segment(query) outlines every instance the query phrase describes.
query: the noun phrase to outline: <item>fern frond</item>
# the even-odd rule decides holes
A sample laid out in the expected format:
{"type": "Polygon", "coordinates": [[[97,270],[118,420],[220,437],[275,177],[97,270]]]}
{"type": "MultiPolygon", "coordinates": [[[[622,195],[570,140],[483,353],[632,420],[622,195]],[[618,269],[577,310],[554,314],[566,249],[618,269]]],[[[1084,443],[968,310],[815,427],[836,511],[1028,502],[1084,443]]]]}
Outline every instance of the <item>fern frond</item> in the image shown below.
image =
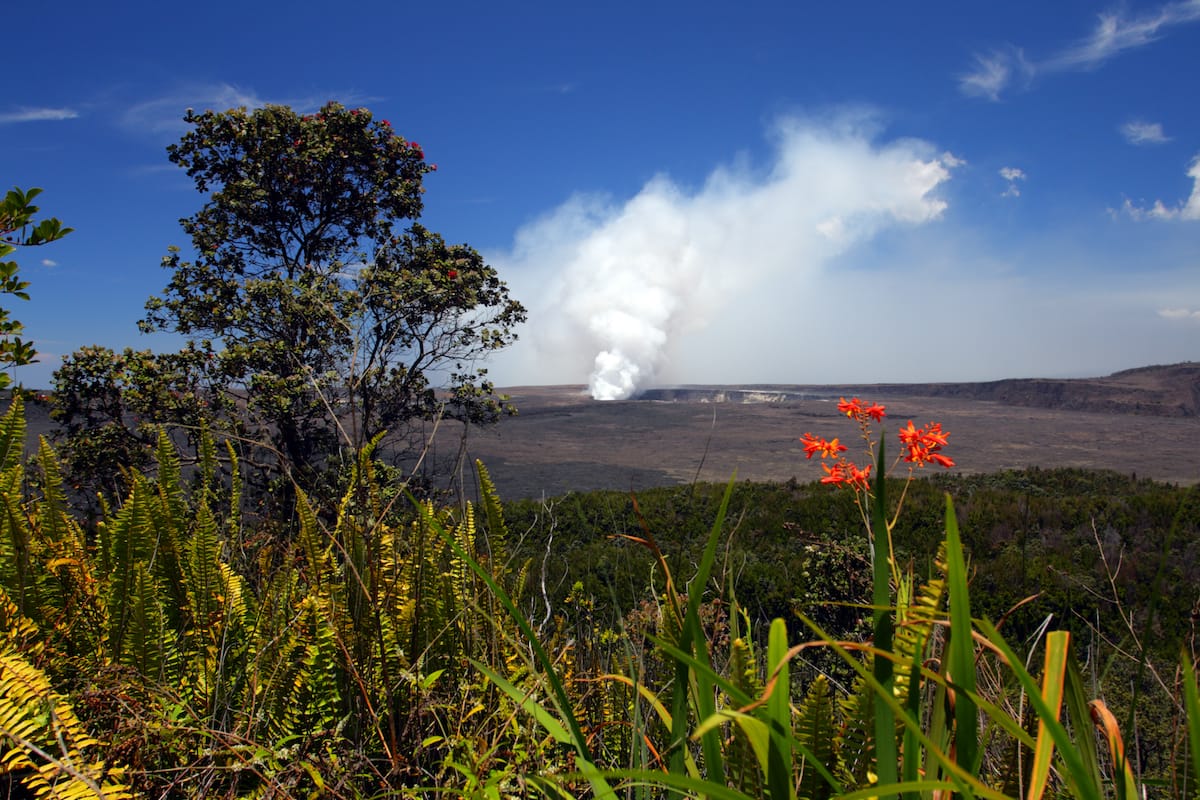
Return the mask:
{"type": "Polygon", "coordinates": [[[139,562],[134,565],[131,595],[127,601],[128,615],[125,633],[119,655],[121,662],[133,667],[146,677],[159,683],[170,684],[178,671],[180,656],[174,632],[169,624],[163,604],[159,585],[145,564],[139,562]]]}
{"type": "Polygon", "coordinates": [[[5,471],[21,464],[23,460],[26,440],[26,422],[23,409],[23,401],[19,393],[14,393],[9,409],[0,419],[0,471],[5,471]]]}
{"type": "Polygon", "coordinates": [[[6,641],[0,644],[0,773],[14,775],[24,787],[40,798],[133,798],[127,786],[119,782],[120,771],[109,768],[104,761],[91,759],[85,751],[99,744],[86,730],[68,703],[53,690],[45,674],[31,664],[6,641]]]}
{"type": "MultiPolygon", "coordinates": [[[[494,565],[504,565],[508,558],[509,534],[499,495],[487,469],[481,461],[477,460],[476,466],[480,481],[481,501],[487,526],[488,541],[491,552],[489,555],[494,565]]],[[[494,575],[497,568],[493,567],[494,575]]]]}
{"type": "MultiPolygon", "coordinates": [[[[838,738],[833,719],[833,707],[828,680],[824,675],[818,675],[811,684],[799,708],[796,725],[797,739],[827,771],[833,771],[837,764],[837,752],[838,738]]],[[[828,800],[832,792],[832,787],[806,759],[802,763],[800,780],[797,795],[798,800],[828,800]]]]}

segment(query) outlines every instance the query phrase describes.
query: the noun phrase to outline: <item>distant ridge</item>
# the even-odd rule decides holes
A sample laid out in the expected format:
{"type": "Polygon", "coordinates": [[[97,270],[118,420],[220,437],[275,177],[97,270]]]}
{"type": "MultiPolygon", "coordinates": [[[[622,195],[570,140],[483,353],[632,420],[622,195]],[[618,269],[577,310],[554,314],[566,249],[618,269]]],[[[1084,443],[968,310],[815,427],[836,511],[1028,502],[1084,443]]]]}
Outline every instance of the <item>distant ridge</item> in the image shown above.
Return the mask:
{"type": "Polygon", "coordinates": [[[1170,417],[1200,417],[1200,362],[1186,362],[1172,365],[1158,365],[1122,370],[1106,377],[1063,379],[1024,378],[983,382],[834,385],[793,385],[771,384],[740,386],[688,386],[650,389],[638,396],[640,400],[675,402],[718,402],[745,403],[784,402],[859,394],[875,397],[894,395],[939,397],[994,402],[1011,405],[1072,411],[1083,411],[1170,417]]]}

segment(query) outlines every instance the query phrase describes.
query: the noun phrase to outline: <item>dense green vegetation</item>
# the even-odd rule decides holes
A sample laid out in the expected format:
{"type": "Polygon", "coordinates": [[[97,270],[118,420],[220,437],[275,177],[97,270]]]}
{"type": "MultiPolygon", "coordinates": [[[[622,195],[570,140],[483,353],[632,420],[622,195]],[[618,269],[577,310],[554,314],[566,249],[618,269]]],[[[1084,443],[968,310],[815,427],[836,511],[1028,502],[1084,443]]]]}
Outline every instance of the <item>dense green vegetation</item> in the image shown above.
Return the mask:
{"type": "MultiPolygon", "coordinates": [[[[1178,654],[1192,652],[1200,514],[1195,490],[1085,471],[1033,471],[913,482],[893,535],[902,579],[882,582],[892,610],[881,617],[874,565],[852,493],[814,484],[674,487],[632,496],[603,492],[501,506],[483,472],[482,516],[400,497],[367,451],[358,460],[338,509],[325,524],[302,491],[292,520],[259,520],[242,513],[248,481],[236,459],[204,433],[199,471],[187,480],[170,439],[161,435],[149,476],[132,473],[124,494],[107,499],[100,521],[88,525],[67,502],[54,451],[45,443],[28,466],[20,449],[24,434],[19,402],[0,422],[0,495],[0,719],[6,780],[46,797],[201,797],[564,796],[663,796],[670,786],[714,797],[716,782],[744,797],[833,797],[863,786],[878,769],[870,672],[832,641],[859,648],[894,618],[898,664],[932,664],[922,678],[897,667],[887,680],[922,681],[928,692],[921,729],[934,738],[958,736],[935,699],[952,686],[936,665],[947,640],[936,633],[950,607],[944,489],[957,500],[965,561],[960,571],[975,616],[999,621],[1026,593],[1041,593],[1002,623],[1022,663],[1062,650],[1073,654],[1067,691],[1103,702],[1129,736],[1130,774],[1162,796],[1191,797],[1178,654]],[[758,770],[758,725],[771,724],[789,745],[786,765],[758,770]],[[787,650],[792,703],[755,705],[787,650]],[[1033,634],[1047,614],[1072,642],[1033,634]]],[[[1036,750],[1037,714],[983,648],[975,656],[984,697],[1015,714],[1010,732],[981,721],[978,759],[963,776],[949,767],[943,779],[1014,796],[1036,750]]],[[[1095,751],[1101,792],[1115,795],[1111,756],[1076,718],[1071,739],[1095,751]]],[[[1070,791],[1069,763],[1055,761],[1054,791],[1070,791]]],[[[904,727],[902,709],[886,724],[904,727]]]]}
{"type": "MultiPolygon", "coordinates": [[[[894,535],[898,556],[912,562],[918,574],[927,576],[931,559],[943,536],[944,492],[954,496],[971,567],[978,611],[998,620],[1029,595],[1038,599],[1008,618],[1014,638],[1024,638],[1048,613],[1057,616],[1056,624],[1080,632],[1094,628],[1098,614],[1108,620],[1116,602],[1147,613],[1156,596],[1153,641],[1166,653],[1176,653],[1200,597],[1200,502],[1194,487],[1177,487],[1103,471],[1038,469],[978,476],[944,475],[912,483],[894,535]],[[1116,574],[1114,597],[1102,555],[1116,574]]],[[[835,492],[819,484],[762,484],[736,483],[731,500],[735,515],[712,588],[719,594],[729,585],[754,620],[765,623],[798,610],[810,613],[829,599],[865,599],[869,592],[865,533],[851,492],[835,492]]],[[[653,569],[642,551],[619,538],[641,533],[643,522],[653,531],[671,566],[684,569],[703,541],[724,487],[701,485],[654,489],[637,494],[637,514],[627,492],[598,492],[505,505],[512,530],[529,531],[520,551],[532,560],[534,572],[544,569],[552,599],[559,602],[575,582],[616,614],[628,612],[641,600],[653,569]],[[538,549],[552,536],[553,542],[546,559],[538,549]]],[[[1103,635],[1120,640],[1124,631],[1104,628],[1103,635]]]]}

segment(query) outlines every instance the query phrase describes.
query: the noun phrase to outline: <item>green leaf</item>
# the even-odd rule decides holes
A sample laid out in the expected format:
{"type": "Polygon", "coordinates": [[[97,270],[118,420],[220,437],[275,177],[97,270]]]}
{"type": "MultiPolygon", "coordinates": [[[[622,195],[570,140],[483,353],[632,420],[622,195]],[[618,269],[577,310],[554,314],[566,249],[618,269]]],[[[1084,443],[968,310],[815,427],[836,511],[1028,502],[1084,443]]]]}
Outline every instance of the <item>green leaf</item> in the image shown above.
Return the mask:
{"type": "Polygon", "coordinates": [[[967,582],[967,571],[956,516],[951,498],[947,493],[945,514],[947,575],[951,624],[949,647],[949,680],[958,690],[954,707],[956,757],[959,765],[971,775],[978,774],[982,753],[978,745],[978,711],[972,698],[976,688],[974,641],[967,582]]]}

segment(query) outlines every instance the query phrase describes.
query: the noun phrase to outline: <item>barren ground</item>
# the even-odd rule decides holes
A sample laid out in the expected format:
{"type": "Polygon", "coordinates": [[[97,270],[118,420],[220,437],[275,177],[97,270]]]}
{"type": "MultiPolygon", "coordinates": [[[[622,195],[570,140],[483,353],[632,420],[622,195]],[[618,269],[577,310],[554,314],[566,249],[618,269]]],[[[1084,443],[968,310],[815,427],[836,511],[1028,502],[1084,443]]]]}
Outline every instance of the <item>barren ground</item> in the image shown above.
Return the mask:
{"type": "MultiPolygon", "coordinates": [[[[1179,484],[1200,483],[1200,363],[1138,368],[1102,378],[1066,380],[1017,379],[985,383],[835,386],[686,387],[647,393],[653,399],[607,402],[592,401],[581,386],[518,387],[507,389],[521,413],[490,428],[471,429],[465,455],[485,462],[503,498],[512,499],[600,489],[635,490],[699,480],[724,483],[732,475],[755,481],[815,480],[823,475],[817,462],[805,460],[798,438],[805,432],[841,438],[855,456],[857,428],[835,410],[838,397],[855,395],[887,404],[886,431],[893,432],[911,418],[918,426],[937,419],[951,434],[947,450],[963,473],[984,473],[1007,469],[1069,467],[1102,468],[1179,484]],[[776,402],[708,402],[723,392],[728,399],[744,398],[747,391],[776,398],[776,402]]],[[[26,405],[30,445],[51,428],[45,403],[26,405]]],[[[441,458],[459,451],[461,429],[444,426],[435,445],[441,458]]],[[[897,443],[893,435],[888,443],[894,453],[897,443]]]]}
{"type": "MultiPolygon", "coordinates": [[[[468,456],[485,462],[503,498],[548,496],[593,489],[638,489],[693,481],[726,481],[733,475],[753,481],[812,480],[822,476],[818,462],[806,460],[798,439],[806,430],[827,437],[837,436],[855,452],[857,428],[836,411],[837,396],[855,394],[887,404],[889,433],[911,418],[918,426],[936,419],[951,433],[948,453],[965,474],[1032,467],[1079,467],[1109,469],[1168,482],[1200,483],[1200,418],[1192,409],[1166,404],[1173,416],[1164,415],[1161,386],[1131,390],[1132,403],[1112,404],[1110,385],[1093,392],[1102,403],[1122,410],[1082,410],[1061,405],[1089,406],[1078,398],[1090,394],[1073,381],[1065,399],[1059,380],[1030,394],[1030,380],[990,384],[950,384],[917,386],[805,387],[804,399],[757,403],[701,402],[695,399],[714,389],[693,388],[693,399],[681,401],[640,400],[600,402],[589,399],[581,386],[508,388],[521,413],[489,429],[472,430],[467,445],[468,456]],[[1045,402],[1048,407],[974,398],[977,394],[994,395],[1001,383],[1025,391],[1015,402],[1045,402]]],[[[1188,383],[1200,377],[1199,366],[1187,376],[1188,383]]],[[[1099,379],[1094,384],[1112,384],[1111,379],[1099,379]]],[[[1183,391],[1173,384],[1168,394],[1183,391]]]]}

